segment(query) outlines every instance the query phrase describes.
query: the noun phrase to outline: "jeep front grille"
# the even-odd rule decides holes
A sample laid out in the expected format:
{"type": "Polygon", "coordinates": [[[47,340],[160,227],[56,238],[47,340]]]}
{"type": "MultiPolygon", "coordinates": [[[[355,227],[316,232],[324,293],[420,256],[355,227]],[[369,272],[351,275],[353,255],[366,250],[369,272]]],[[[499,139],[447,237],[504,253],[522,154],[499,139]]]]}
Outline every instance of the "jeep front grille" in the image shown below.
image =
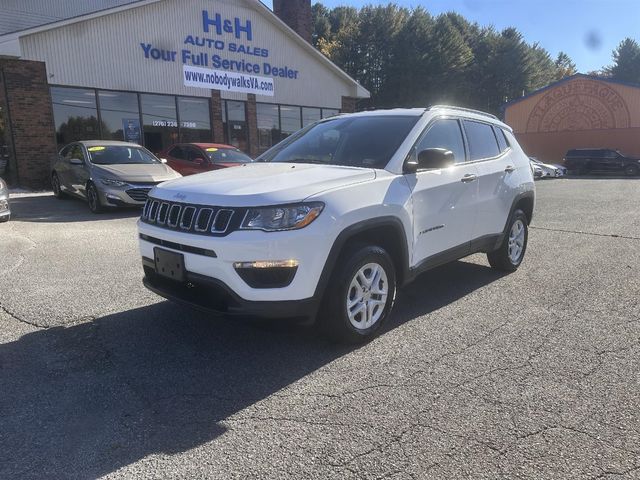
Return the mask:
{"type": "Polygon", "coordinates": [[[247,209],[196,205],[164,201],[148,197],[142,212],[141,222],[171,230],[217,236],[224,236],[238,229],[247,209]]]}

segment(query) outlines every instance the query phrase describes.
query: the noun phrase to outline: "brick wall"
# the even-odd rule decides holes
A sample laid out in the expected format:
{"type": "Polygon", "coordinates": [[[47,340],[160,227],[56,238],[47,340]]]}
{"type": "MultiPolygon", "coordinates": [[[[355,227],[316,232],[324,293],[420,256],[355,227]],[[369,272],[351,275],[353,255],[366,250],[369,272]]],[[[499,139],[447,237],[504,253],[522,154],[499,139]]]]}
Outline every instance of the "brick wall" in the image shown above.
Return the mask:
{"type": "Polygon", "coordinates": [[[357,103],[357,99],[353,97],[343,96],[342,95],[341,109],[341,113],[352,113],[356,112],[357,103]]]}
{"type": "Polygon", "coordinates": [[[274,13],[303,38],[311,44],[312,38],[312,21],[311,0],[273,0],[273,7],[274,13]]]}
{"type": "Polygon", "coordinates": [[[49,86],[47,82],[45,63],[5,58],[0,58],[0,94],[6,103],[6,114],[10,120],[8,129],[12,148],[12,156],[10,180],[24,187],[37,189],[48,188],[50,163],[56,154],[55,131],[49,86]]]}

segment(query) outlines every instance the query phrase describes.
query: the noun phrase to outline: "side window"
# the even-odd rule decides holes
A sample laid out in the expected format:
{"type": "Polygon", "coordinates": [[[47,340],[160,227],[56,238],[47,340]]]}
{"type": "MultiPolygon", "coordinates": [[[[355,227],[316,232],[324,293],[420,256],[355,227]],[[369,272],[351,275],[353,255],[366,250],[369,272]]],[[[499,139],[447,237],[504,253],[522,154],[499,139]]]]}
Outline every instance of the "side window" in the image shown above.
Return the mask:
{"type": "Polygon", "coordinates": [[[205,155],[198,149],[190,147],[187,147],[186,150],[187,154],[186,156],[188,161],[193,162],[196,158],[200,158],[204,160],[205,160],[205,155]]]}
{"type": "Polygon", "coordinates": [[[169,155],[174,158],[181,160],[187,160],[186,155],[184,149],[181,147],[175,146],[177,147],[175,147],[169,151],[169,155]]]}
{"type": "Polygon", "coordinates": [[[70,152],[68,156],[69,159],[79,159],[83,161],[84,163],[85,159],[84,154],[81,146],[79,145],[75,145],[70,150],[70,152]]]}
{"type": "Polygon", "coordinates": [[[494,157],[500,153],[496,137],[493,132],[492,126],[487,124],[468,120],[463,121],[469,145],[471,160],[477,160],[494,157]]]}
{"type": "Polygon", "coordinates": [[[59,152],[59,156],[67,160],[70,159],[69,153],[71,152],[72,146],[66,146],[59,152]]]}
{"type": "Polygon", "coordinates": [[[509,145],[503,130],[501,128],[493,126],[494,130],[498,143],[499,149],[501,153],[505,151],[509,148],[509,145]]]}
{"type": "Polygon", "coordinates": [[[458,120],[452,119],[437,120],[432,124],[423,138],[419,142],[416,149],[416,153],[429,148],[444,148],[453,152],[456,163],[460,163],[466,161],[465,151],[463,139],[460,127],[458,120]]]}

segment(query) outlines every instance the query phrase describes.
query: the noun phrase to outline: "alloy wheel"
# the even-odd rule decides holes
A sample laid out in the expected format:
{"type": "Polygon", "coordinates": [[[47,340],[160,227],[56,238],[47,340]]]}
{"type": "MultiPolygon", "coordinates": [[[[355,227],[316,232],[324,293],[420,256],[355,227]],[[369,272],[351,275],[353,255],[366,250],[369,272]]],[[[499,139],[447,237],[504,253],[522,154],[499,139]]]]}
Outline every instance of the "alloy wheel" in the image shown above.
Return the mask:
{"type": "Polygon", "coordinates": [[[525,232],[525,227],[522,220],[519,219],[514,222],[510,231],[508,243],[508,255],[511,262],[515,265],[517,265],[524,250],[525,232]]]}
{"type": "Polygon", "coordinates": [[[377,263],[368,263],[360,268],[356,273],[350,283],[347,294],[346,303],[347,315],[352,326],[358,330],[365,330],[371,328],[374,324],[380,320],[384,312],[389,292],[389,286],[387,274],[382,266],[377,263]]]}

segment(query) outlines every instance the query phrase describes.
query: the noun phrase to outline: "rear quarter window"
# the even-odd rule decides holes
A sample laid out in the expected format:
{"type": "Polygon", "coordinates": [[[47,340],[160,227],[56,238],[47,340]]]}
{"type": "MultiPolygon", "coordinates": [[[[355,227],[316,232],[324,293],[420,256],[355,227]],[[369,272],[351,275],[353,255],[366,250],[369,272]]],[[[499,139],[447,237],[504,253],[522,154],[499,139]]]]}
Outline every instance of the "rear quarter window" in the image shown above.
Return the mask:
{"type": "Polygon", "coordinates": [[[470,160],[478,160],[497,156],[500,152],[498,144],[492,126],[488,124],[467,120],[463,121],[465,131],[469,145],[470,160]]]}
{"type": "Polygon", "coordinates": [[[509,148],[509,144],[504,132],[501,128],[493,126],[494,130],[497,139],[500,152],[504,152],[505,151],[509,148]]]}

